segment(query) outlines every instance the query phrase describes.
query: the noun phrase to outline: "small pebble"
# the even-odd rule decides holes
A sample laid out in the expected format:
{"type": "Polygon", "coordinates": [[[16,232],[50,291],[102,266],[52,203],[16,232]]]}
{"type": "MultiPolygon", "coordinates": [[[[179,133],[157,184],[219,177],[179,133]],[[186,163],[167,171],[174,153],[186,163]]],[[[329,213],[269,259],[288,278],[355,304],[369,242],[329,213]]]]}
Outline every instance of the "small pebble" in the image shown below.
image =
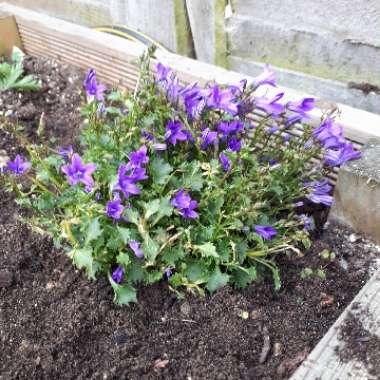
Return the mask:
{"type": "Polygon", "coordinates": [[[283,346],[280,342],[276,342],[275,344],[274,342],[273,351],[273,356],[275,357],[280,356],[283,352],[284,347],[283,346]]]}
{"type": "Polygon", "coordinates": [[[349,235],[349,240],[351,243],[355,243],[359,238],[356,234],[353,233],[349,235]]]}

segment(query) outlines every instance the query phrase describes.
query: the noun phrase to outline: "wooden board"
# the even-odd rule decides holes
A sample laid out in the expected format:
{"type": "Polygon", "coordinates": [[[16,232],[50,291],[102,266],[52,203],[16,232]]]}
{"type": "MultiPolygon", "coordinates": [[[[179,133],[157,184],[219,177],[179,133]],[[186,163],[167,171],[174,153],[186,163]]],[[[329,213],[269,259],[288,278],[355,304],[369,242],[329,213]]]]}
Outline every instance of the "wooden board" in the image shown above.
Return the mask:
{"type": "MultiPolygon", "coordinates": [[[[329,330],[307,358],[289,380],[357,380],[378,380],[380,377],[370,375],[363,364],[353,359],[347,363],[343,363],[335,351],[337,347],[342,347],[343,343],[339,341],[338,336],[339,330],[353,309],[363,308],[369,311],[361,314],[361,321],[364,326],[380,336],[380,270],[377,271],[366,284],[329,330]]],[[[359,314],[354,311],[353,314],[359,314]]]]}
{"type": "Polygon", "coordinates": [[[7,57],[11,57],[13,47],[15,46],[22,49],[22,45],[15,18],[7,13],[2,13],[4,14],[0,14],[0,56],[3,55],[7,57]]]}
{"type": "MultiPolygon", "coordinates": [[[[26,53],[37,56],[51,57],[63,62],[85,69],[92,67],[97,70],[98,75],[101,80],[109,84],[116,84],[131,90],[135,88],[138,78],[138,58],[143,52],[143,47],[132,42],[91,30],[87,28],[7,4],[1,3],[0,12],[8,12],[15,16],[26,53]]],[[[354,370],[352,363],[341,364],[333,352],[336,343],[337,328],[348,315],[347,309],[313,351],[309,357],[294,375],[291,380],[312,380],[318,378],[323,380],[332,379],[348,379],[347,374],[354,370]]],[[[214,80],[224,84],[235,84],[244,79],[252,80],[252,78],[211,65],[169,53],[157,52],[157,58],[163,63],[171,66],[177,73],[181,81],[185,83],[197,81],[201,84],[214,80]]],[[[342,125],[346,137],[352,140],[357,146],[366,143],[371,137],[380,137],[380,115],[373,114],[343,105],[337,104],[341,112],[338,122],[342,125]]],[[[380,294],[380,272],[377,272],[357,296],[354,301],[369,304],[379,320],[380,294]]],[[[286,93],[283,101],[298,100],[309,95],[291,89],[283,88],[267,89],[268,97],[282,91],[286,93]]],[[[320,121],[323,110],[315,109],[309,122],[315,125],[320,121]]],[[[265,114],[256,111],[252,118],[258,122],[265,114]]],[[[359,371],[356,379],[366,379],[365,375],[359,371]]],[[[296,135],[301,132],[297,125],[292,132],[296,135]]],[[[336,177],[336,171],[332,176],[333,181],[336,177]]]]}
{"type": "MultiPolygon", "coordinates": [[[[26,52],[33,55],[52,57],[85,69],[91,66],[96,69],[101,79],[109,83],[116,83],[130,89],[134,88],[138,75],[138,68],[137,61],[144,48],[130,41],[125,40],[80,26],[5,3],[0,3],[0,10],[15,15],[21,36],[26,52]]],[[[215,66],[169,53],[157,52],[158,59],[164,63],[169,65],[177,72],[180,79],[185,82],[197,81],[203,83],[213,80],[227,84],[236,83],[245,78],[251,81],[250,77],[215,66]]],[[[380,137],[380,115],[374,114],[343,105],[337,104],[341,112],[339,123],[343,126],[346,137],[361,144],[365,143],[372,137],[380,137]]],[[[288,88],[270,88],[266,90],[269,96],[281,91],[285,92],[284,101],[298,100],[308,95],[288,88]]],[[[322,113],[321,109],[315,109],[311,114],[310,123],[317,124],[320,120],[322,113]]]]}

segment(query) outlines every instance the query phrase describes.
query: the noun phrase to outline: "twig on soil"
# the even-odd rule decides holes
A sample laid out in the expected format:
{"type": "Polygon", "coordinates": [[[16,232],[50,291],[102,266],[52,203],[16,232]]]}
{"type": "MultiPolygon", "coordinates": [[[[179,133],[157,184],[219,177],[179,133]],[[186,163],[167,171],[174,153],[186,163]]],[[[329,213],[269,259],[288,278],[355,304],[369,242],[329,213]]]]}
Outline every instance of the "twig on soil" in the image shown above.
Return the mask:
{"type": "Polygon", "coordinates": [[[263,328],[263,345],[259,360],[259,363],[262,364],[266,361],[268,355],[271,347],[270,344],[270,337],[268,331],[268,329],[265,325],[263,328]]]}
{"type": "Polygon", "coordinates": [[[166,318],[162,318],[162,320],[160,321],[154,321],[153,323],[157,324],[164,323],[169,321],[173,321],[187,323],[192,323],[196,324],[199,322],[192,320],[188,319],[184,319],[166,318]]]}

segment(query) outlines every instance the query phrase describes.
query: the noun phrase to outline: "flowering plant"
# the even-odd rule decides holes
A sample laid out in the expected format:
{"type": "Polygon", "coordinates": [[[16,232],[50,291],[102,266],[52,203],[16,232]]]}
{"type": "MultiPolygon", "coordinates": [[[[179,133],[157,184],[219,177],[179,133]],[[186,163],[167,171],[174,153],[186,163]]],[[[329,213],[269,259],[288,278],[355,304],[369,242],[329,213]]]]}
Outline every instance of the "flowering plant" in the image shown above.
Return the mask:
{"type": "Polygon", "coordinates": [[[171,289],[181,296],[184,288],[203,295],[206,288],[210,293],[229,283],[239,288],[245,287],[268,269],[273,276],[275,288],[280,288],[280,277],[276,261],[278,254],[296,252],[309,245],[308,232],[313,224],[311,216],[296,213],[306,199],[329,206],[332,202],[331,187],[325,178],[331,168],[359,155],[343,137],[342,129],[327,116],[316,129],[304,124],[300,135],[294,136],[293,124],[307,119],[314,106],[314,99],[309,98],[296,102],[281,103],[282,92],[271,98],[255,96],[255,90],[260,86],[275,86],[274,74],[269,67],[251,83],[243,81],[236,85],[222,86],[215,83],[202,87],[195,83],[183,87],[174,72],[159,62],[154,76],[149,71],[149,55],[142,59],[139,85],[134,94],[123,94],[117,91],[106,92],[106,87],[97,83],[95,70],[89,70],[84,84],[89,102],[81,110],[86,117],[78,146],[53,151],[45,146],[29,146],[30,163],[19,156],[8,162],[4,171],[9,185],[16,193],[20,204],[34,211],[29,223],[51,234],[57,246],[63,247],[78,268],[83,268],[90,280],[105,272],[114,291],[116,303],[125,304],[136,301],[135,284],[150,284],[166,278],[171,289]],[[255,123],[250,116],[253,110],[265,111],[265,116],[255,123]],[[324,161],[318,164],[313,157],[324,154],[324,161]]]}

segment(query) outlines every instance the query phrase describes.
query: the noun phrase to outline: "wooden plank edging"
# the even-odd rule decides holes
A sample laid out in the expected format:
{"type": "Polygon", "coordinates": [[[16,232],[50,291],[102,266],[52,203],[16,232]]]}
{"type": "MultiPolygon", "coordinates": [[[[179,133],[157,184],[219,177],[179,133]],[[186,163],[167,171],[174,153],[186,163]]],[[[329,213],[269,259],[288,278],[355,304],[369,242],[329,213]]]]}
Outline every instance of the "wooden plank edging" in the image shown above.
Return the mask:
{"type": "MultiPolygon", "coordinates": [[[[135,66],[137,71],[137,60],[145,48],[133,42],[95,31],[83,26],[77,25],[5,3],[0,3],[0,11],[14,14],[22,32],[27,28],[39,31],[42,36],[46,33],[48,42],[48,36],[67,41],[74,46],[90,49],[93,54],[103,59],[104,65],[98,70],[101,78],[107,77],[107,64],[114,59],[127,63],[129,67],[135,66]]],[[[227,84],[236,83],[243,79],[253,80],[253,78],[212,65],[169,53],[157,52],[158,59],[164,63],[169,65],[177,72],[180,79],[186,82],[197,81],[203,83],[212,80],[227,84]]],[[[342,113],[337,120],[343,127],[346,137],[361,144],[365,143],[372,137],[380,137],[380,115],[375,114],[340,104],[336,104],[342,113]]],[[[292,89],[280,87],[262,89],[270,96],[282,91],[286,92],[283,101],[298,100],[309,95],[292,89]]],[[[323,112],[319,109],[315,109],[311,113],[310,123],[317,124],[323,112]]],[[[76,61],[78,66],[84,68],[79,56],[76,61]]],[[[52,49],[54,51],[54,43],[50,41],[52,49]]]]}
{"type": "MultiPolygon", "coordinates": [[[[368,374],[362,364],[353,360],[347,363],[341,362],[338,355],[335,351],[336,347],[342,346],[342,342],[339,342],[338,335],[340,328],[348,317],[350,312],[358,307],[359,304],[361,308],[367,308],[371,317],[371,324],[377,324],[378,329],[375,333],[379,334],[380,320],[380,269],[378,269],[360,291],[349,305],[343,312],[333,325],[289,380],[312,380],[316,379],[323,380],[344,380],[348,379],[363,380],[377,380],[368,374]]],[[[369,324],[368,315],[366,313],[362,315],[362,321],[364,325],[369,324]]]]}

